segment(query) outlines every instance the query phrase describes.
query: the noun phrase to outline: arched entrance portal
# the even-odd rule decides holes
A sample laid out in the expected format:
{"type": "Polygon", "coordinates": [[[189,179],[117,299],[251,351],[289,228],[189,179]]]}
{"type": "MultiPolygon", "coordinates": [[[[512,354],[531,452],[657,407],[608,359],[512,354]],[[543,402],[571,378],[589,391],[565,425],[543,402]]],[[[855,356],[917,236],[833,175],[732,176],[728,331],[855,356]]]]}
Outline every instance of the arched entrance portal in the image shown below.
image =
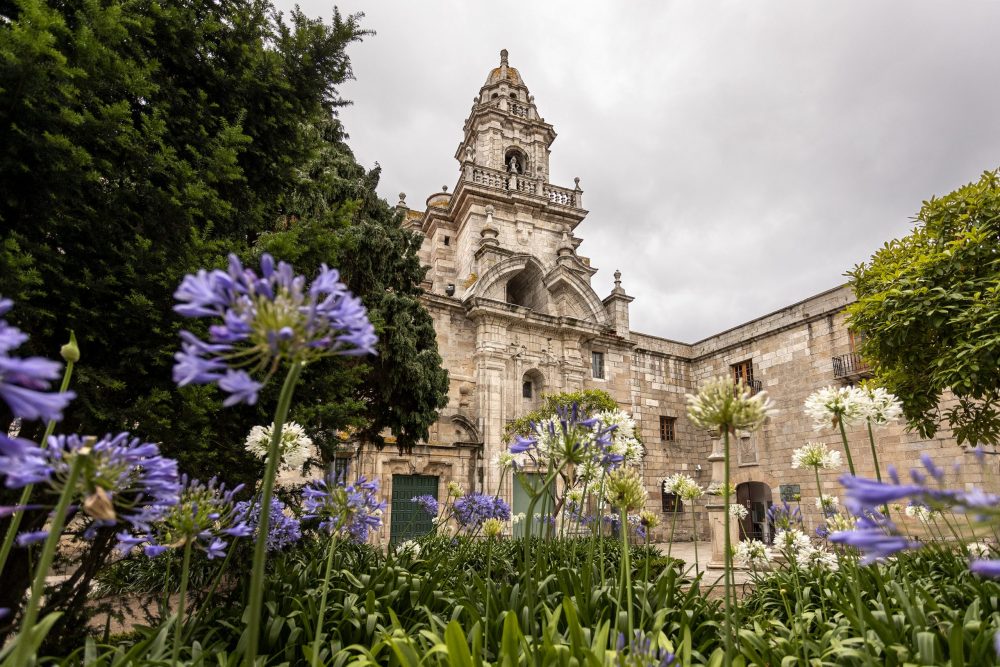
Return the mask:
{"type": "Polygon", "coordinates": [[[774,532],[774,527],[767,511],[773,506],[771,489],[767,484],[760,482],[746,482],[736,485],[736,501],[748,509],[747,517],[739,521],[740,540],[756,539],[767,544],[771,544],[774,532]]]}

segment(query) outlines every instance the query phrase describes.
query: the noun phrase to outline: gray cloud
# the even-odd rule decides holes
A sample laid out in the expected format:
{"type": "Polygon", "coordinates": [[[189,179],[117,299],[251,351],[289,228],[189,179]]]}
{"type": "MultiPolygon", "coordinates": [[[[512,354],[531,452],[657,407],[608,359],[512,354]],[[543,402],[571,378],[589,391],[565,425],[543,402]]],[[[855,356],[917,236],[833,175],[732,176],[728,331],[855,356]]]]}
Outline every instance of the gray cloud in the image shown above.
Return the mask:
{"type": "MultiPolygon", "coordinates": [[[[623,270],[623,286],[636,298],[630,315],[635,330],[686,341],[699,339],[840,284],[845,270],[864,260],[884,242],[907,232],[922,200],[945,193],[1000,164],[1000,62],[994,44],[1000,4],[901,0],[821,2],[758,1],[595,3],[553,2],[382,2],[341,3],[342,12],[366,11],[363,25],[378,32],[350,51],[357,79],[340,92],[355,103],[341,114],[360,162],[384,167],[380,193],[391,202],[404,190],[412,207],[445,184],[453,188],[459,169],[453,155],[474,96],[505,47],[535,97],[540,111],[559,134],[552,151],[551,180],[567,186],[579,175],[589,216],[576,232],[585,240],[580,249],[601,270],[593,280],[599,295],[609,292],[614,269],[623,270]]],[[[309,16],[330,16],[327,1],[299,2],[309,16]]]]}

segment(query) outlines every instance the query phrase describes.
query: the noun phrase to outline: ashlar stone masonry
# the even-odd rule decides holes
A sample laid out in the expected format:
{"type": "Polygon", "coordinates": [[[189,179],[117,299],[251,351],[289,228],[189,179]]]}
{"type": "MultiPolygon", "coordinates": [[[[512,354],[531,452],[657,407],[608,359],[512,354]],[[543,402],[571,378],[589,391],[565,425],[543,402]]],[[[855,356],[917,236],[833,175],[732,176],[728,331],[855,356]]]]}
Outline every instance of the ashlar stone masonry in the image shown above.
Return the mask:
{"type": "MultiPolygon", "coordinates": [[[[406,509],[416,488],[445,499],[447,482],[457,482],[465,489],[501,494],[520,511],[514,480],[495,465],[506,423],[538,405],[541,394],[595,388],[606,390],[636,419],[646,452],[643,471],[650,499],[648,509],[666,513],[660,531],[667,529],[675,505],[660,491],[663,478],[684,471],[706,486],[719,475],[718,442],[685,418],[685,395],[713,376],[732,375],[768,392],[778,411],[757,434],[742,433],[733,447],[738,500],[752,510],[740,533],[765,539],[774,531],[765,518],[767,506],[802,495],[801,507],[810,528],[820,521],[811,473],[790,468],[791,452],[808,440],[825,441],[840,448],[838,432],[814,432],[801,407],[810,392],[831,384],[855,382],[867,374],[844,322],[843,309],[853,298],[848,286],[838,287],[690,345],[630,330],[629,311],[633,298],[627,294],[617,271],[613,292],[602,298],[590,286],[596,270],[578,250],[582,240],[575,234],[587,215],[579,179],[569,186],[549,182],[549,159],[556,132],[542,117],[524,81],[505,51],[474,99],[455,157],[461,169],[456,186],[428,196],[423,210],[410,207],[402,194],[398,205],[409,227],[423,236],[421,258],[429,267],[424,302],[434,318],[439,348],[450,375],[449,399],[427,441],[407,456],[363,447],[350,464],[380,481],[391,510],[380,540],[402,540],[427,528],[406,509]]],[[[877,433],[882,462],[909,468],[924,450],[941,462],[960,462],[966,482],[996,486],[997,461],[992,456],[984,472],[947,431],[928,441],[894,426],[877,433]]],[[[860,474],[874,474],[865,430],[849,432],[860,474]]],[[[709,518],[704,503],[695,508],[700,539],[720,529],[720,507],[709,518]]],[[[680,539],[691,538],[690,515],[677,522],[680,539]]],[[[822,480],[829,493],[837,492],[837,474],[829,473],[822,480]]]]}

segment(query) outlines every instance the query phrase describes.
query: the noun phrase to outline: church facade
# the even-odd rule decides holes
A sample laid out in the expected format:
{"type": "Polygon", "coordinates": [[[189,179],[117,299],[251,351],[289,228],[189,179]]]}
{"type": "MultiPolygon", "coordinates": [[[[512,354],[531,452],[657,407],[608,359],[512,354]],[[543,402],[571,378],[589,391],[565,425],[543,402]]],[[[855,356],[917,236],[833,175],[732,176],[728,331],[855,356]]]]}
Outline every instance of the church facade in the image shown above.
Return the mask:
{"type": "MultiPolygon", "coordinates": [[[[815,432],[802,410],[804,399],[819,387],[859,381],[868,371],[855,352],[855,340],[845,325],[843,310],[853,297],[848,286],[838,287],[695,343],[683,343],[631,330],[628,317],[632,301],[616,270],[614,290],[602,297],[590,285],[597,270],[578,250],[586,211],[580,183],[557,185],[549,181],[549,160],[556,131],[541,116],[524,81],[504,52],[475,99],[455,155],[461,172],[454,189],[430,195],[422,209],[410,207],[402,194],[398,205],[409,227],[423,236],[421,258],[428,267],[424,301],[434,319],[439,349],[450,376],[449,400],[425,442],[403,457],[390,446],[380,452],[363,447],[350,463],[361,473],[379,479],[391,510],[379,539],[397,541],[420,533],[425,521],[409,499],[426,492],[444,500],[448,482],[456,482],[466,491],[498,492],[520,512],[525,504],[509,471],[503,477],[494,459],[506,447],[502,440],[505,424],[539,405],[541,394],[594,388],[605,390],[634,418],[645,449],[643,469],[651,510],[658,512],[690,511],[662,492],[663,478],[684,471],[706,487],[719,475],[719,442],[687,420],[685,396],[709,378],[727,374],[769,394],[778,410],[759,432],[741,434],[734,446],[732,471],[738,500],[750,509],[742,533],[766,540],[773,529],[766,520],[766,507],[802,496],[802,510],[810,527],[819,521],[811,472],[791,468],[791,452],[808,440],[823,441],[841,449],[838,432],[815,432]]],[[[966,482],[980,482],[985,470],[945,431],[930,441],[893,426],[877,433],[881,461],[907,468],[926,450],[939,462],[962,461],[966,482]]],[[[860,475],[874,474],[866,430],[848,432],[860,475]]],[[[708,495],[695,509],[699,538],[707,538],[722,514],[708,495]]],[[[691,538],[690,516],[678,522],[678,537],[691,538]]],[[[822,479],[827,492],[835,492],[837,472],[822,479]]]]}

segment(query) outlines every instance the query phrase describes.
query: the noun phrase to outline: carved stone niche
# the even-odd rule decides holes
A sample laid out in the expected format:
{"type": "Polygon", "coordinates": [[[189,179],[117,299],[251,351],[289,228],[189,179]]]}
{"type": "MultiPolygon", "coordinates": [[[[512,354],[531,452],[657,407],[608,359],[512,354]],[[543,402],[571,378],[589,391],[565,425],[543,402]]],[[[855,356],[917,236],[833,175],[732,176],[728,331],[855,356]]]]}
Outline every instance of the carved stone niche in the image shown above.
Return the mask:
{"type": "Polygon", "coordinates": [[[742,466],[755,465],[759,465],[759,456],[757,442],[759,433],[741,430],[737,430],[736,435],[737,465],[742,466]]]}

